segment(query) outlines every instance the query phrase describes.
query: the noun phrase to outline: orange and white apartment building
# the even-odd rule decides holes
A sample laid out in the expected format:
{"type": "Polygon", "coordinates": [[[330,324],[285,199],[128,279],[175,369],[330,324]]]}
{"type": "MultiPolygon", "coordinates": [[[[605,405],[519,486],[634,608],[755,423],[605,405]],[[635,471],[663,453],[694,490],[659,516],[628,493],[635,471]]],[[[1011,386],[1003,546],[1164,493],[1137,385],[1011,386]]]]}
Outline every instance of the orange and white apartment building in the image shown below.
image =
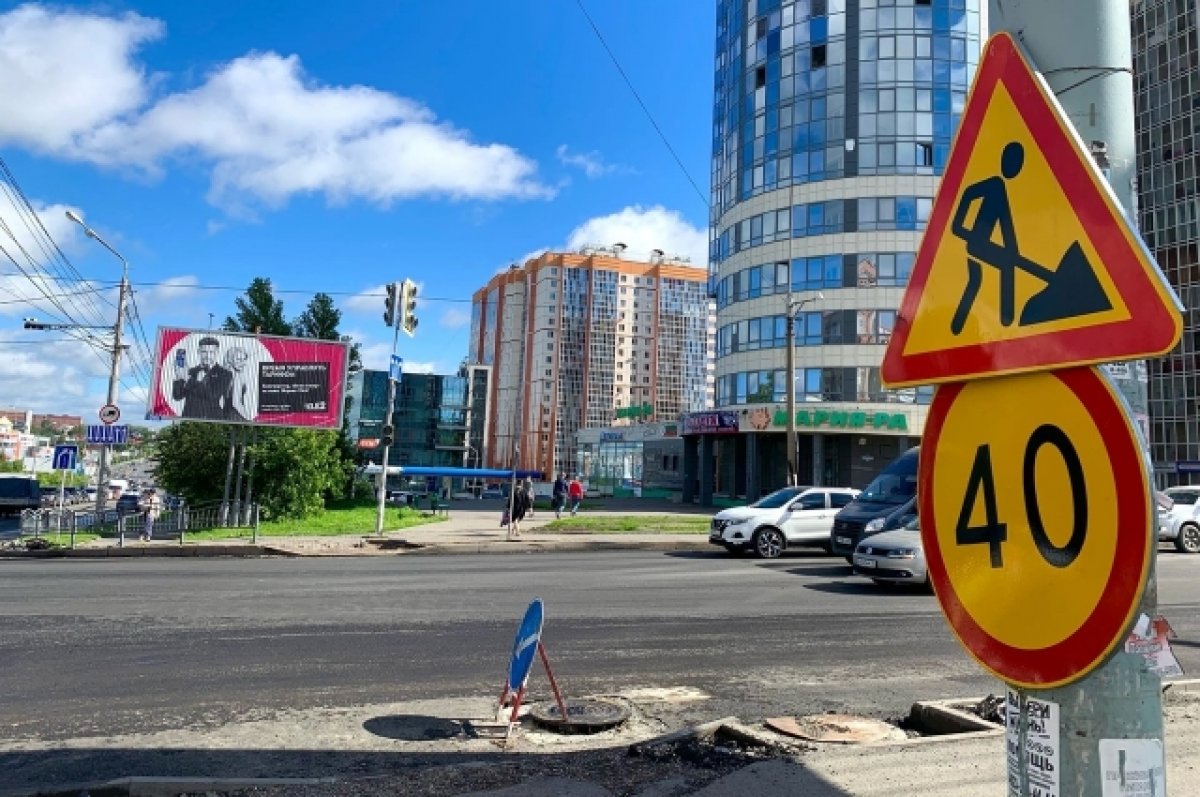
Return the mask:
{"type": "Polygon", "coordinates": [[[473,295],[469,363],[491,366],[491,409],[484,438],[484,460],[489,466],[506,467],[512,462],[516,443],[519,467],[551,473],[578,471],[576,434],[580,429],[678,419],[683,414],[711,407],[714,395],[715,305],[708,295],[706,270],[666,257],[656,249],[647,262],[623,258],[621,245],[610,247],[587,247],[577,252],[548,252],[498,274],[473,295]]]}

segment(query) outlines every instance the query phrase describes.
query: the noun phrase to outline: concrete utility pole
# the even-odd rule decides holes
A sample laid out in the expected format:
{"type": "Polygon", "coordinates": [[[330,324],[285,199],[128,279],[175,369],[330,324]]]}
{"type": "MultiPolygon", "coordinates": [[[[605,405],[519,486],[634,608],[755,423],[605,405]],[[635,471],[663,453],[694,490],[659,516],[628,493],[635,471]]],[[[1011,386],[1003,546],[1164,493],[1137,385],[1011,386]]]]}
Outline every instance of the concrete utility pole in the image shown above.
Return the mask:
{"type": "MultiPolygon", "coordinates": [[[[125,258],[86,224],[80,216],[70,209],[66,213],[67,218],[83,227],[86,235],[99,243],[122,262],[122,276],[120,281],[116,320],[114,327],[114,342],[112,348],[106,405],[115,405],[117,398],[117,387],[119,383],[119,369],[121,353],[123,349],[123,333],[126,302],[129,291],[128,274],[128,264],[125,258]]],[[[107,496],[107,483],[109,479],[109,445],[101,446],[97,487],[96,508],[97,513],[103,512],[107,496]]]]}
{"type": "MultiPolygon", "coordinates": [[[[1136,172],[1130,8],[1128,0],[991,0],[989,12],[990,33],[1009,32],[1022,44],[1056,96],[1083,141],[1087,142],[1132,224],[1136,226],[1134,189],[1136,172]]],[[[1021,750],[1025,748],[1026,697],[1059,705],[1060,794],[1087,797],[1119,792],[1105,792],[1100,740],[1151,740],[1141,749],[1163,741],[1161,678],[1147,668],[1144,658],[1118,647],[1113,657],[1082,680],[1060,688],[1037,690],[1010,688],[1020,699],[1021,750]]],[[[1153,618],[1157,612],[1157,592],[1153,554],[1151,572],[1137,615],[1153,618]]],[[[1020,791],[1014,791],[1010,772],[1010,794],[1030,795],[1026,760],[1021,758],[1020,791]]]]}

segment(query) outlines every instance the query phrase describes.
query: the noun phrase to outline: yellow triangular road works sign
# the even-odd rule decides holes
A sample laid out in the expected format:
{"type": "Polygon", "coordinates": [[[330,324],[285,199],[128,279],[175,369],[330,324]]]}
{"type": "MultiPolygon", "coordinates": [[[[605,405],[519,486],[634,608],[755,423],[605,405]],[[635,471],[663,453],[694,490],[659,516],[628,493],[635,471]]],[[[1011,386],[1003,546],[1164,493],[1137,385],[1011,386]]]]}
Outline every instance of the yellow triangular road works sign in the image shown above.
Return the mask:
{"type": "Polygon", "coordinates": [[[1053,96],[1010,35],[1004,32],[989,39],[964,112],[880,372],[888,387],[969,380],[978,377],[1050,369],[1163,354],[1176,345],[1183,325],[1178,300],[1053,96]]]}

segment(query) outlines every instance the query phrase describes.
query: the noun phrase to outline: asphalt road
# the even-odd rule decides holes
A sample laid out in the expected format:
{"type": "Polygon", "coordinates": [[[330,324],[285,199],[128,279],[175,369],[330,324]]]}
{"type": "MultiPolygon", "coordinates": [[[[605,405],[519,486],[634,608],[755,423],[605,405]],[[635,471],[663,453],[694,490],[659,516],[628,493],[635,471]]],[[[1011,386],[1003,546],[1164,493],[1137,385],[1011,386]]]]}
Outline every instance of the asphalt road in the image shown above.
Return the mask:
{"type": "MultiPolygon", "coordinates": [[[[4,738],[49,740],[206,726],[270,711],[498,694],[517,623],[533,595],[546,601],[545,645],[567,696],[607,693],[638,687],[691,687],[711,695],[710,700],[680,704],[663,720],[681,725],[733,714],[749,720],[835,709],[883,717],[899,717],[914,700],[986,694],[999,688],[952,639],[932,595],[877,587],[850,574],[842,560],[830,557],[789,557],[769,563],[706,553],[597,552],[572,554],[302,559],[9,560],[0,562],[0,713],[4,738]]],[[[1200,622],[1197,618],[1200,558],[1163,552],[1159,557],[1161,607],[1179,635],[1176,647],[1186,671],[1200,673],[1200,622]]],[[[531,690],[549,694],[544,677],[535,670],[531,690]]]]}

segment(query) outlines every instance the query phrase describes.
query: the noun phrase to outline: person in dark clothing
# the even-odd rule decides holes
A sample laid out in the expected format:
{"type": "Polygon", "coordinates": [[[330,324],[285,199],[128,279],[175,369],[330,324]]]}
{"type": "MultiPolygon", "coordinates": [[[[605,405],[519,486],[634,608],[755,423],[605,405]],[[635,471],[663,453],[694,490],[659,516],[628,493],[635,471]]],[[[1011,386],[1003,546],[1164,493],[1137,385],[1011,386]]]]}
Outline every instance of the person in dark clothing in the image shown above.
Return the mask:
{"type": "Polygon", "coordinates": [[[530,510],[532,503],[531,495],[522,484],[516,488],[512,501],[512,510],[509,522],[507,539],[511,540],[520,539],[520,522],[530,510]]]}
{"type": "Polygon", "coordinates": [[[559,473],[553,485],[552,492],[552,498],[553,508],[555,512],[556,518],[561,518],[561,512],[566,503],[568,488],[564,473],[559,473]]]}
{"type": "Polygon", "coordinates": [[[232,381],[232,374],[218,363],[219,341],[212,337],[205,337],[199,342],[200,364],[190,369],[177,360],[172,390],[173,399],[184,401],[181,417],[214,420],[226,419],[228,397],[232,381]]]}

